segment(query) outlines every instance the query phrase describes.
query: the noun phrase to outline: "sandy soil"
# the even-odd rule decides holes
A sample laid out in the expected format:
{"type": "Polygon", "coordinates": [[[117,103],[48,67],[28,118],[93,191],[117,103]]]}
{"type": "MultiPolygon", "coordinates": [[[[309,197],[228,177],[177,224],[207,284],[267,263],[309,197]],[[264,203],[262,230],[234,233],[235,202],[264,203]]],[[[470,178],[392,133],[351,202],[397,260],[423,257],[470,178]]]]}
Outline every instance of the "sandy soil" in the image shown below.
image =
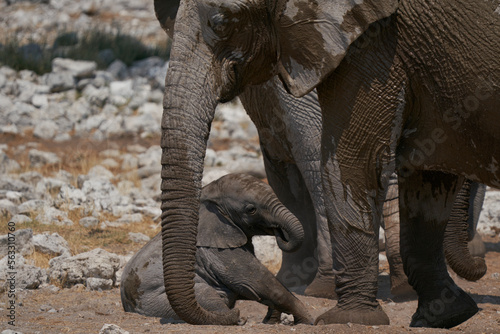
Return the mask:
{"type": "MultiPolygon", "coordinates": [[[[16,328],[7,324],[6,317],[2,316],[2,329],[11,329],[26,333],[98,333],[104,324],[114,324],[131,333],[289,333],[398,333],[407,332],[430,333],[459,332],[472,333],[500,333],[500,236],[485,238],[487,249],[486,260],[489,270],[482,279],[476,282],[469,282],[452,275],[456,282],[466,291],[471,294],[480,307],[479,313],[464,323],[450,330],[409,328],[408,324],[417,304],[416,300],[398,301],[390,294],[387,262],[382,261],[380,266],[379,287],[379,299],[391,322],[391,326],[364,326],[352,324],[342,325],[315,326],[265,325],[261,323],[268,308],[258,303],[249,301],[239,301],[237,305],[242,316],[247,318],[247,323],[243,326],[226,327],[218,326],[196,326],[185,324],[162,324],[159,318],[151,318],[124,312],[121,306],[119,289],[101,292],[87,291],[81,286],[54,292],[49,289],[27,290],[17,293],[18,303],[16,309],[16,328]]],[[[336,301],[300,296],[314,318],[335,305],[336,301]]],[[[2,313],[6,314],[7,296],[3,295],[0,299],[2,313]]]]}

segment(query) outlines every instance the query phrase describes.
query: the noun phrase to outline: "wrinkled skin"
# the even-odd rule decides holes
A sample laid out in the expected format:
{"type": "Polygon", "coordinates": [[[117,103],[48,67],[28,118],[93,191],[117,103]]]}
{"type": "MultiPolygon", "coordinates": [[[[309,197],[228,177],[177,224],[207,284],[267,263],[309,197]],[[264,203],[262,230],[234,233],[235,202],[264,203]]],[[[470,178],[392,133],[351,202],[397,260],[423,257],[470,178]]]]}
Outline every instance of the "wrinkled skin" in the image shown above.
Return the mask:
{"type": "MultiPolygon", "coordinates": [[[[200,210],[200,233],[197,240],[198,248],[196,260],[195,291],[199,303],[208,310],[220,312],[229,311],[238,299],[255,300],[269,306],[268,317],[263,321],[267,323],[279,322],[281,312],[293,314],[295,323],[312,323],[312,319],[304,305],[265,268],[254,255],[251,239],[254,235],[277,235],[280,247],[285,251],[292,251],[300,246],[304,235],[300,222],[279,202],[269,186],[251,176],[240,174],[229,174],[203,188],[200,210]],[[282,239],[285,234],[289,240],[282,239]]],[[[122,275],[121,292],[122,305],[126,311],[139,313],[148,316],[162,317],[168,321],[179,319],[168,302],[163,281],[161,235],[158,234],[132,257],[125,267],[122,275]]]]}
{"type": "Polygon", "coordinates": [[[181,1],[177,18],[167,81],[162,128],[162,221],[164,276],[171,305],[181,317],[193,323],[234,324],[238,322],[237,312],[214,314],[201,309],[191,302],[183,310],[186,300],[194,301],[193,278],[193,269],[180,265],[195,258],[196,225],[206,142],[216,104],[232,99],[250,85],[260,84],[278,74],[289,92],[299,97],[316,87],[322,112],[321,170],[326,211],[331,231],[339,302],[336,307],[318,318],[317,323],[341,323],[352,322],[375,325],[390,322],[376,300],[378,265],[378,230],[389,177],[397,169],[400,196],[401,250],[405,271],[419,298],[418,308],[412,320],[411,326],[452,327],[464,321],[477,312],[477,306],[469,296],[457,287],[446,271],[443,248],[443,236],[453,203],[465,177],[492,186],[499,186],[500,139],[498,134],[500,65],[498,60],[500,28],[497,4],[485,1],[432,3],[401,1],[365,2],[352,6],[350,2],[254,1],[181,1]],[[182,241],[170,237],[170,231],[184,231],[182,241]],[[172,258],[167,255],[175,250],[185,256],[172,258]]]}

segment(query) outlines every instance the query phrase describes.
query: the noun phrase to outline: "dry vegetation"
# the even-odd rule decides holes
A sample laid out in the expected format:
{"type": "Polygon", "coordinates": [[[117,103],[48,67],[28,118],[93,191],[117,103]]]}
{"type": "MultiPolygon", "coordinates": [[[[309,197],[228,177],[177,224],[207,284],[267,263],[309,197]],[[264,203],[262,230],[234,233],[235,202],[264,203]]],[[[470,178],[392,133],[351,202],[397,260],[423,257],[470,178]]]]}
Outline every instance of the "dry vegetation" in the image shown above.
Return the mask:
{"type": "MultiPolygon", "coordinates": [[[[48,177],[62,170],[69,172],[74,178],[75,187],[77,176],[87,174],[92,167],[101,163],[106,157],[99,153],[105,150],[115,149],[125,153],[127,145],[138,144],[147,147],[159,143],[159,138],[142,140],[126,138],[120,138],[103,142],[96,142],[86,139],[73,139],[69,142],[59,143],[48,141],[43,141],[28,134],[23,137],[1,135],[0,141],[9,145],[7,155],[18,162],[21,166],[19,173],[33,171],[40,172],[44,177],[48,177]],[[55,153],[61,158],[61,163],[35,168],[30,165],[28,153],[32,148],[55,153]]],[[[71,226],[62,226],[42,224],[34,219],[38,213],[32,213],[33,222],[15,225],[17,230],[31,228],[34,234],[45,232],[53,233],[58,232],[68,243],[73,255],[97,248],[101,248],[113,253],[124,255],[138,250],[142,245],[131,241],[128,236],[128,232],[139,232],[152,237],[159,232],[159,225],[150,218],[145,217],[141,222],[126,224],[122,227],[86,228],[78,224],[79,220],[87,215],[82,210],[67,211],[70,220],[75,224],[71,226]]],[[[51,256],[36,252],[26,258],[32,260],[33,264],[46,269],[51,256]]],[[[124,171],[119,168],[109,168],[116,176],[123,172],[136,186],[140,184],[140,180],[134,172],[124,171]]],[[[11,217],[8,215],[0,216],[0,234],[7,234],[7,223],[11,217]]],[[[110,213],[100,212],[100,221],[114,221],[119,218],[114,216],[110,213]]],[[[50,194],[54,199],[57,195],[57,191],[50,194]]]]}

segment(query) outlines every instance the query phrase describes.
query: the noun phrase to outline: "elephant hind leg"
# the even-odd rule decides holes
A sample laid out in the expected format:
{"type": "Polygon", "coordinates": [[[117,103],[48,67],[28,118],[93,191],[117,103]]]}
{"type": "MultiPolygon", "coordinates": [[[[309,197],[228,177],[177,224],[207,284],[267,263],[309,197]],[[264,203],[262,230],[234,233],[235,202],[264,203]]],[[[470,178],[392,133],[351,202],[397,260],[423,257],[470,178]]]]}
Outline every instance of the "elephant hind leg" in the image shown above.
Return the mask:
{"type": "Polygon", "coordinates": [[[412,299],[417,297],[415,291],[408,282],[408,280],[403,268],[403,264],[400,253],[400,234],[399,211],[399,194],[397,182],[397,176],[395,173],[391,175],[385,201],[383,207],[383,219],[385,235],[385,248],[390,270],[391,294],[402,299],[412,299]]]}
{"type": "Polygon", "coordinates": [[[419,299],[418,308],[412,319],[410,326],[419,327],[451,328],[465,321],[475,314],[478,310],[476,303],[471,297],[456,285],[449,275],[446,267],[443,248],[444,234],[450,213],[459,188],[463,180],[454,175],[439,172],[415,171],[405,178],[399,174],[400,208],[401,240],[401,253],[405,269],[409,282],[417,292],[419,299]]]}

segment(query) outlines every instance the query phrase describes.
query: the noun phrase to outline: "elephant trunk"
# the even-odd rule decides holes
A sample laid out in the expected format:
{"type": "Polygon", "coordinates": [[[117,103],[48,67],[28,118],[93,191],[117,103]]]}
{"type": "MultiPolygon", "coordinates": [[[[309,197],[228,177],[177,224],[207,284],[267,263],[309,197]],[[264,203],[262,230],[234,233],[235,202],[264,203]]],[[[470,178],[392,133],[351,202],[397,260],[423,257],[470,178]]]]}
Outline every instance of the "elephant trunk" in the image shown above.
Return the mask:
{"type": "Polygon", "coordinates": [[[471,180],[465,180],[461,190],[458,194],[456,199],[446,228],[444,242],[445,255],[448,263],[453,270],[460,276],[470,281],[475,281],[483,277],[487,269],[484,259],[479,257],[472,257],[467,247],[467,243],[469,238],[468,234],[469,220],[468,211],[469,207],[471,180]]]}
{"type": "MultiPolygon", "coordinates": [[[[217,101],[217,91],[215,86],[209,57],[203,57],[204,52],[196,41],[178,33],[172,47],[170,66],[166,79],[161,144],[162,148],[161,195],[162,242],[164,283],[169,301],[176,314],[186,322],[194,324],[213,324],[224,325],[237,324],[239,317],[238,309],[223,313],[209,312],[200,307],[195,298],[194,287],[197,227],[200,204],[201,183],[206,145],[217,101]]],[[[178,20],[176,24],[181,26],[191,21],[186,18],[178,20]]],[[[185,26],[178,31],[190,31],[185,26]]]]}
{"type": "Polygon", "coordinates": [[[273,216],[277,217],[279,229],[275,229],[275,234],[278,246],[282,251],[287,252],[291,252],[295,251],[301,247],[304,237],[304,231],[302,225],[298,219],[282,204],[276,199],[276,203],[274,205],[273,216]]]}

